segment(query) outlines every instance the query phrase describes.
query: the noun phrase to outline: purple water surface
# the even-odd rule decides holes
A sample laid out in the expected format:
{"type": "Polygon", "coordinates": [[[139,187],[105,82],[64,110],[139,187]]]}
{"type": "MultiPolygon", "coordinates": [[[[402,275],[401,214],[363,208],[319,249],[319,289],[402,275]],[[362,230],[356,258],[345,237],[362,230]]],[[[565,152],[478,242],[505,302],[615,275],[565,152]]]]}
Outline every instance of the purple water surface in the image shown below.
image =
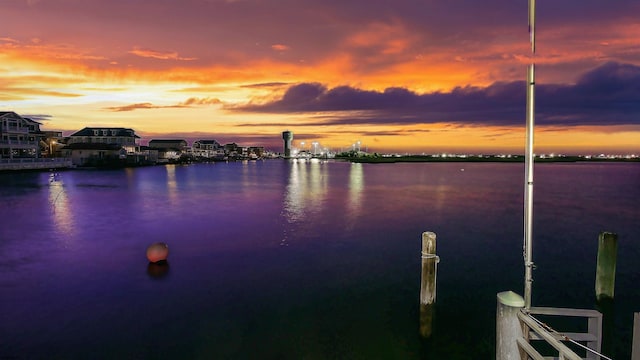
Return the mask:
{"type": "MultiPolygon", "coordinates": [[[[419,359],[488,359],[494,357],[495,295],[507,289],[522,293],[523,164],[445,163],[353,164],[345,162],[270,160],[112,170],[73,170],[56,173],[0,173],[0,358],[107,359],[183,358],[188,359],[330,359],[419,359]],[[420,240],[422,231],[437,232],[438,289],[434,335],[426,341],[419,337],[420,240]],[[151,269],[144,255],[147,245],[160,241],[170,245],[168,267],[151,269]]],[[[616,298],[616,342],[612,349],[619,358],[629,357],[632,311],[640,311],[640,266],[640,164],[633,163],[536,164],[534,199],[534,306],[595,308],[594,285],[598,232],[611,231],[619,234],[616,298]]]]}

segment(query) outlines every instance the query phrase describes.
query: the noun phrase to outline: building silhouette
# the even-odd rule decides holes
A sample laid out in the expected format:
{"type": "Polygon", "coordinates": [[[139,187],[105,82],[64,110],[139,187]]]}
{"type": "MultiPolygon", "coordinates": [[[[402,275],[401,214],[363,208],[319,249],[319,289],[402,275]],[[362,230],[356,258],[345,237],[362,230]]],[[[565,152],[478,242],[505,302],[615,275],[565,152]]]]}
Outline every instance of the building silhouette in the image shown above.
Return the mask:
{"type": "Polygon", "coordinates": [[[284,142],[284,157],[286,158],[290,158],[291,156],[291,145],[293,138],[293,132],[287,130],[282,133],[282,137],[284,142]]]}

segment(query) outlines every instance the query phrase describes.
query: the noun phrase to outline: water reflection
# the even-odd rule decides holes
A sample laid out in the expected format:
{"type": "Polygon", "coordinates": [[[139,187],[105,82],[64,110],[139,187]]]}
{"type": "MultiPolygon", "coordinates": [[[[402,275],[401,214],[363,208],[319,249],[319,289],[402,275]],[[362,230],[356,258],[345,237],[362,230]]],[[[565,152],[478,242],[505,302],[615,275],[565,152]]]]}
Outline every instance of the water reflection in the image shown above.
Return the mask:
{"type": "Polygon", "coordinates": [[[178,199],[177,191],[176,170],[176,165],[165,165],[165,169],[167,174],[167,192],[170,204],[175,206],[178,199]]]}
{"type": "Polygon", "coordinates": [[[51,216],[57,230],[61,233],[66,235],[70,235],[73,233],[74,225],[73,218],[70,209],[70,202],[68,198],[68,193],[61,174],[57,173],[51,173],[49,177],[49,202],[51,205],[51,216]]]}
{"type": "Polygon", "coordinates": [[[129,188],[135,188],[135,182],[136,178],[135,173],[135,168],[125,168],[125,173],[127,181],[127,184],[129,188]]]}
{"type": "MultiPolygon", "coordinates": [[[[312,218],[314,214],[318,214],[322,210],[323,202],[326,197],[328,188],[328,172],[322,170],[323,164],[319,159],[293,159],[290,163],[290,167],[288,183],[286,188],[283,207],[283,216],[289,224],[301,223],[312,218]]],[[[288,229],[285,229],[285,233],[281,245],[285,245],[288,237],[288,229]]]]}
{"type": "Polygon", "coordinates": [[[284,215],[289,222],[295,222],[303,220],[309,215],[320,211],[322,207],[322,202],[326,195],[328,186],[327,183],[328,174],[321,171],[322,163],[317,159],[306,160],[294,159],[291,163],[288,185],[286,189],[284,207],[284,215]]]}
{"type": "Polygon", "coordinates": [[[284,209],[283,214],[289,222],[294,222],[301,219],[303,212],[303,207],[302,200],[303,192],[300,185],[301,179],[300,181],[298,160],[294,158],[291,163],[288,183],[286,189],[284,203],[284,209]]]}
{"type": "Polygon", "coordinates": [[[328,172],[322,171],[322,164],[319,159],[311,159],[305,162],[309,168],[308,177],[305,179],[308,183],[306,191],[308,192],[309,202],[309,209],[311,213],[316,213],[321,210],[323,201],[326,196],[328,186],[327,182],[328,178],[328,172]]]}
{"type": "Polygon", "coordinates": [[[169,273],[169,265],[168,261],[164,260],[165,261],[154,262],[156,263],[149,262],[147,268],[147,273],[151,278],[156,279],[161,279],[166,277],[169,273]]]}
{"type": "Polygon", "coordinates": [[[361,163],[351,163],[349,175],[349,194],[348,211],[349,227],[352,227],[359,216],[361,211],[362,195],[364,184],[363,168],[361,163]]]}
{"type": "Polygon", "coordinates": [[[435,198],[433,203],[431,204],[434,208],[434,214],[438,214],[442,211],[446,204],[447,199],[447,195],[450,190],[451,186],[450,186],[445,183],[441,182],[435,186],[435,198]]]}

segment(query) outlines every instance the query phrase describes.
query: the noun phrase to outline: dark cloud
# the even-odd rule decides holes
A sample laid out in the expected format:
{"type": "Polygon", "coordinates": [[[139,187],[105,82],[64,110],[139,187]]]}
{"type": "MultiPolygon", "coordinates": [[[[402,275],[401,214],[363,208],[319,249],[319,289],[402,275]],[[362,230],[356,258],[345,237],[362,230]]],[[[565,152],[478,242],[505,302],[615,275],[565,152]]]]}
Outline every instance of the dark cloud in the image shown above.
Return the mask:
{"type": "MultiPolygon", "coordinates": [[[[307,123],[317,125],[340,124],[415,124],[448,122],[466,125],[482,125],[505,126],[522,124],[525,116],[526,86],[524,81],[511,82],[498,82],[486,87],[458,87],[449,92],[419,94],[403,88],[389,88],[381,92],[365,90],[347,86],[343,86],[330,89],[319,83],[305,83],[291,86],[279,100],[260,105],[252,104],[232,109],[238,111],[273,113],[326,113],[323,117],[307,123]]],[[[586,73],[574,84],[536,84],[536,123],[543,125],[572,126],[577,125],[640,125],[640,66],[610,62],[586,73]]]]}
{"type": "Polygon", "coordinates": [[[26,114],[21,116],[31,119],[38,122],[50,121],[53,117],[53,115],[45,114],[26,114]]]}
{"type": "Polygon", "coordinates": [[[291,84],[284,82],[270,82],[268,83],[260,83],[244,85],[241,87],[246,88],[268,88],[281,87],[286,86],[291,84]]]}

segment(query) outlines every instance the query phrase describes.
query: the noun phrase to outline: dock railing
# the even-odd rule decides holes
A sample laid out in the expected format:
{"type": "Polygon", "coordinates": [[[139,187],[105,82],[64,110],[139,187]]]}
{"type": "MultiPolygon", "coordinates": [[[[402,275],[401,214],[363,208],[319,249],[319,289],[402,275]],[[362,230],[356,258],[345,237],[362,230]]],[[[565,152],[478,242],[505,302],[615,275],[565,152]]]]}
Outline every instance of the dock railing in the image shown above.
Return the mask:
{"type": "Polygon", "coordinates": [[[0,171],[5,170],[23,170],[44,169],[48,169],[68,168],[72,166],[72,160],[69,158],[15,158],[13,159],[0,159],[0,171]]]}
{"type": "Polygon", "coordinates": [[[601,354],[602,324],[602,314],[596,310],[563,308],[533,307],[526,310],[524,298],[510,290],[497,294],[498,303],[496,317],[496,360],[547,360],[552,359],[569,360],[611,359],[601,354]],[[586,319],[587,332],[559,332],[537,318],[556,316],[563,317],[566,323],[567,318],[586,319]],[[584,355],[580,356],[577,352],[584,355]]]}
{"type": "Polygon", "coordinates": [[[584,309],[558,308],[542,307],[532,307],[529,312],[521,311],[518,313],[518,317],[523,327],[523,333],[525,337],[517,340],[519,348],[533,359],[551,359],[540,354],[531,343],[533,341],[544,341],[557,351],[557,357],[552,357],[552,359],[565,359],[569,360],[588,359],[609,359],[600,354],[601,344],[602,314],[596,310],[584,309]],[[554,316],[584,318],[587,322],[587,332],[559,332],[538,319],[533,315],[554,316]],[[568,343],[585,350],[585,358],[581,357],[567,345],[568,343]]]}

